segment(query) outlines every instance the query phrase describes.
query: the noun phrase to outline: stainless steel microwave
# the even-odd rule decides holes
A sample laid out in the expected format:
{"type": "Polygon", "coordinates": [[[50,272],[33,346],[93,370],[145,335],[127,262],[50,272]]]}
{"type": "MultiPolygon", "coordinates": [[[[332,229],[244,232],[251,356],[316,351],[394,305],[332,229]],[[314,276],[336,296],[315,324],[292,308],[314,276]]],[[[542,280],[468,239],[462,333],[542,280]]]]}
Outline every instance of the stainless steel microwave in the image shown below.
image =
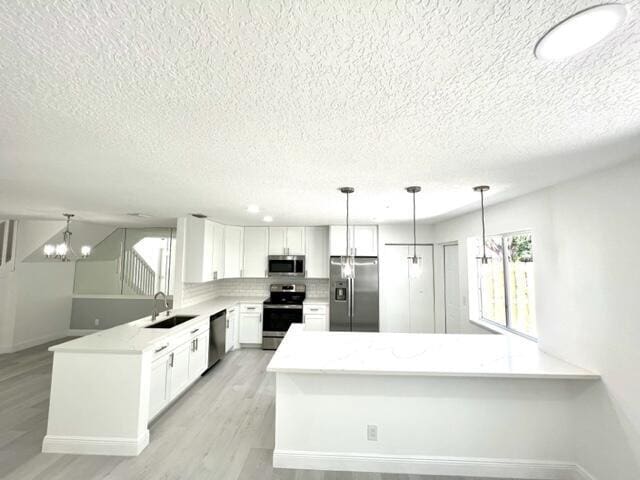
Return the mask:
{"type": "Polygon", "coordinates": [[[268,255],[268,276],[305,276],[305,256],[287,255],[283,256],[279,255],[268,255]]]}

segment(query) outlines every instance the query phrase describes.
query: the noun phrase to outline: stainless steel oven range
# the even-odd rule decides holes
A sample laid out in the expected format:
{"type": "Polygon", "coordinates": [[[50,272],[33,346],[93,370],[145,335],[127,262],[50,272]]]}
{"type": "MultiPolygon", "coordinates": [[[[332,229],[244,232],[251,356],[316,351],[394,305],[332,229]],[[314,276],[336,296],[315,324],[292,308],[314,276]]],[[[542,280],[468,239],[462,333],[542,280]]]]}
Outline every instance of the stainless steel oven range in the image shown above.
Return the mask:
{"type": "Polygon", "coordinates": [[[306,293],[306,287],[302,284],[272,284],[270,287],[270,298],[263,303],[263,337],[262,348],[265,350],[273,350],[277,349],[288,329],[292,323],[302,323],[303,319],[303,303],[306,293]]]}

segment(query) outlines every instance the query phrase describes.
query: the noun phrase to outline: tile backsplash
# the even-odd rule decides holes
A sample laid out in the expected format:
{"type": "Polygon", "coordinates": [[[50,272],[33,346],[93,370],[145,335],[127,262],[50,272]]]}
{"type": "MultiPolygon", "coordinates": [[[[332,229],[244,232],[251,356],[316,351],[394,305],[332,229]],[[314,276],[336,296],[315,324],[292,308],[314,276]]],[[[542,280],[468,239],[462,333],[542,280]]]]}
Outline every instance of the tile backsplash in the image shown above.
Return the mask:
{"type": "Polygon", "coordinates": [[[183,286],[183,299],[182,306],[187,306],[206,301],[221,296],[269,296],[269,286],[274,283],[298,283],[305,284],[307,288],[306,295],[309,297],[328,297],[329,293],[329,279],[300,279],[292,281],[291,279],[286,277],[278,278],[270,277],[272,278],[254,278],[224,279],[211,282],[190,284],[186,282],[183,286]]]}

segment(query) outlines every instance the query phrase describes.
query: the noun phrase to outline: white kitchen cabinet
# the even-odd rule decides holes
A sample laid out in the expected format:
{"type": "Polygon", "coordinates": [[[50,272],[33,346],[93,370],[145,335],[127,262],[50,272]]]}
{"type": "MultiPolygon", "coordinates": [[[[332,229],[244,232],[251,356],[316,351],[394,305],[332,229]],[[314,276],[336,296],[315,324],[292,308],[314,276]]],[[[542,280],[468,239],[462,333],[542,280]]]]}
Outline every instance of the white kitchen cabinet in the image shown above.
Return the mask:
{"type": "Polygon", "coordinates": [[[225,265],[225,249],[224,226],[211,221],[213,230],[212,235],[212,240],[213,244],[212,249],[212,262],[213,280],[225,278],[225,273],[224,269],[225,265]]]}
{"type": "Polygon", "coordinates": [[[310,331],[329,331],[328,305],[322,303],[316,304],[305,302],[303,306],[303,319],[305,326],[305,330],[310,331]]]}
{"type": "Polygon", "coordinates": [[[239,307],[235,306],[227,309],[227,317],[225,347],[225,351],[228,352],[234,349],[238,348],[238,321],[239,317],[238,308],[239,307]]]}
{"type": "Polygon", "coordinates": [[[151,365],[150,386],[149,413],[149,419],[153,418],[167,403],[169,400],[169,384],[168,379],[169,359],[169,355],[167,354],[153,361],[151,365]]]}
{"type": "Polygon", "coordinates": [[[354,226],[354,237],[353,241],[354,251],[354,255],[359,256],[378,256],[378,230],[376,225],[365,225],[367,226],[358,225],[354,226]]]}
{"type": "Polygon", "coordinates": [[[241,276],[243,257],[243,227],[233,226],[224,226],[224,278],[240,278],[241,276]]]}
{"type": "Polygon", "coordinates": [[[269,255],[305,255],[305,227],[269,227],[269,255]]]}
{"type": "Polygon", "coordinates": [[[306,277],[311,278],[329,278],[329,228],[320,226],[318,227],[305,227],[306,255],[306,277]]]}
{"type": "Polygon", "coordinates": [[[247,278],[267,278],[268,237],[268,227],[244,227],[244,241],[242,277],[247,278]]]}
{"type": "Polygon", "coordinates": [[[190,216],[185,218],[183,224],[185,229],[184,238],[183,283],[198,283],[207,282],[223,277],[224,269],[224,226],[206,219],[190,216]]]}
{"type": "Polygon", "coordinates": [[[207,367],[209,336],[209,332],[208,330],[198,335],[195,335],[189,343],[189,352],[188,373],[189,381],[193,380],[203,373],[207,367]]]}
{"type": "Polygon", "coordinates": [[[328,331],[327,317],[326,315],[310,314],[305,314],[304,317],[305,331],[328,331]]]}
{"type": "Polygon", "coordinates": [[[170,399],[174,398],[185,389],[188,384],[190,379],[189,374],[189,363],[191,342],[187,341],[174,349],[169,355],[169,381],[170,399]]]}
{"type": "Polygon", "coordinates": [[[239,323],[239,342],[242,344],[262,344],[262,304],[240,304],[239,323]]]}
{"type": "MultiPolygon", "coordinates": [[[[351,254],[357,256],[378,256],[378,230],[376,225],[358,225],[349,227],[349,246],[351,254]]],[[[330,226],[330,256],[337,256],[345,255],[346,249],[346,243],[345,226],[330,226]]]]}
{"type": "Polygon", "coordinates": [[[183,272],[183,281],[186,283],[194,283],[207,282],[213,280],[213,227],[212,222],[191,216],[184,218],[184,249],[183,272]]]}

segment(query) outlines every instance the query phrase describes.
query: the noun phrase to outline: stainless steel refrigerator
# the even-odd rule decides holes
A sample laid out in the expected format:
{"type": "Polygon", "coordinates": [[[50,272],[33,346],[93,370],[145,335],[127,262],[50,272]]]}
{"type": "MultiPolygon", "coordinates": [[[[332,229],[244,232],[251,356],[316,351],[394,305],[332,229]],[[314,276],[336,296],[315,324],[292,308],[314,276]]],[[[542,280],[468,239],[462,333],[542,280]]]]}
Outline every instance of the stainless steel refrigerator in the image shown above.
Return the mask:
{"type": "Polygon", "coordinates": [[[378,257],[355,257],[354,276],[350,279],[341,279],[340,257],[331,257],[330,262],[330,331],[346,331],[379,332],[379,302],[378,257]]]}

